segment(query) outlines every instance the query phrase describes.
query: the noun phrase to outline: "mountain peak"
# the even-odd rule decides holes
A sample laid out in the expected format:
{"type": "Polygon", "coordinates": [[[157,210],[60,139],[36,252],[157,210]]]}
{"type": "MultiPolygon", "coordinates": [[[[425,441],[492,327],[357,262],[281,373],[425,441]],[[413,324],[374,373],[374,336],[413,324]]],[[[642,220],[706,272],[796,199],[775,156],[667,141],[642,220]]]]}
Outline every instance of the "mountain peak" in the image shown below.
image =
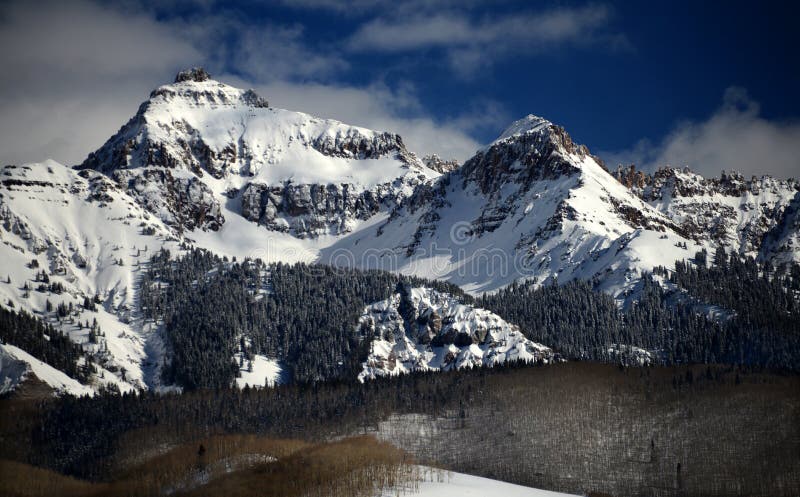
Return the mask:
{"type": "Polygon", "coordinates": [[[202,82],[206,81],[210,79],[210,75],[204,68],[200,67],[193,67],[193,68],[181,71],[177,74],[175,78],[174,83],[178,83],[190,81],[198,82],[202,82]]]}
{"type": "Polygon", "coordinates": [[[530,114],[514,122],[492,143],[494,144],[520,135],[538,132],[549,127],[553,124],[546,119],[532,114],[530,114]]]}
{"type": "Polygon", "coordinates": [[[161,105],[174,103],[187,104],[194,107],[206,107],[210,108],[227,107],[233,107],[241,105],[258,108],[269,108],[269,102],[264,98],[258,95],[253,89],[243,90],[212,79],[209,73],[200,66],[181,71],[177,74],[173,83],[160,86],[151,92],[149,104],[161,105]]]}
{"type": "Polygon", "coordinates": [[[361,221],[400,202],[419,182],[431,180],[439,175],[407,150],[398,135],[361,128],[296,112],[273,108],[252,89],[244,90],[210,78],[204,69],[198,67],[179,72],[174,83],[165,84],[154,90],[130,120],[98,150],[90,154],[78,168],[96,170],[107,174],[168,225],[188,230],[198,229],[216,231],[223,225],[225,205],[218,198],[225,192],[224,202],[241,193],[238,209],[244,218],[273,230],[299,237],[346,233],[361,221]]]}
{"type": "Polygon", "coordinates": [[[508,181],[525,184],[535,181],[573,175],[578,173],[588,164],[583,160],[589,156],[601,168],[605,168],[599,159],[591,155],[585,146],[576,144],[562,127],[556,125],[541,117],[530,114],[514,122],[494,141],[481,149],[461,167],[465,179],[477,181],[482,192],[496,191],[504,183],[508,181]]]}

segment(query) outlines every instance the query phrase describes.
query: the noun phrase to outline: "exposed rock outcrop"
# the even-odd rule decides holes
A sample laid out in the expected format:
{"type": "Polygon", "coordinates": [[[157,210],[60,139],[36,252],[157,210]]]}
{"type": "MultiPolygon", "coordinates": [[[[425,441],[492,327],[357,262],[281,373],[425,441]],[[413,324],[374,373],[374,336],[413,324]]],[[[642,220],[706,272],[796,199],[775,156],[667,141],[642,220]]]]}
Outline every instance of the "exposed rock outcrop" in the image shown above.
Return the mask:
{"type": "Polygon", "coordinates": [[[550,348],[526,339],[517,327],[508,323],[492,312],[460,303],[454,296],[428,288],[412,288],[409,284],[401,282],[390,299],[367,306],[359,321],[358,328],[363,338],[372,340],[370,353],[359,376],[362,380],[414,371],[446,369],[480,366],[491,366],[509,361],[548,362],[555,360],[550,348]]]}
{"type": "Polygon", "coordinates": [[[312,184],[294,184],[290,182],[273,186],[254,182],[249,184],[242,190],[241,201],[241,212],[245,218],[264,226],[271,230],[289,233],[300,238],[313,237],[324,234],[342,235],[351,231],[353,221],[368,219],[377,213],[383,204],[396,201],[389,188],[379,187],[372,190],[361,190],[351,184],[330,184],[326,185],[312,184]]]}

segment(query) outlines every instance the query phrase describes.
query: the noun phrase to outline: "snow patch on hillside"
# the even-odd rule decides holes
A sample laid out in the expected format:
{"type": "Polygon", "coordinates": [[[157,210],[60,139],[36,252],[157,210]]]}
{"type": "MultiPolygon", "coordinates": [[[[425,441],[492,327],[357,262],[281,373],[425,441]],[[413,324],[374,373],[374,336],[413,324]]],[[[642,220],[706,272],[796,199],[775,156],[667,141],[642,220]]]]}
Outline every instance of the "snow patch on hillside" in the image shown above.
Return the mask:
{"type": "Polygon", "coordinates": [[[147,387],[143,366],[146,362],[159,358],[149,357],[146,346],[151,334],[138,318],[136,294],[139,275],[146,267],[149,257],[162,248],[177,250],[179,241],[174,232],[145,210],[104,176],[92,171],[77,172],[53,161],[42,163],[3,167],[0,171],[0,257],[4,261],[0,281],[0,304],[24,310],[40,317],[80,345],[98,369],[97,384],[114,384],[123,391],[147,387]],[[55,310],[59,305],[72,306],[72,312],[59,318],[55,310]],[[43,287],[51,283],[63,284],[64,292],[57,293],[43,287]],[[100,300],[94,311],[84,308],[84,300],[100,300]],[[101,332],[92,343],[91,325],[95,320],[101,332]],[[49,283],[41,281],[41,272],[47,276],[49,283]],[[47,311],[48,300],[53,310],[47,311]]]}
{"type": "Polygon", "coordinates": [[[416,488],[385,489],[377,497],[395,497],[399,496],[432,497],[537,497],[569,497],[573,494],[555,492],[516,485],[496,480],[454,472],[438,470],[438,469],[420,466],[419,471],[421,478],[416,488]]]}
{"type": "MultiPolygon", "coordinates": [[[[236,378],[236,387],[243,388],[248,385],[251,387],[271,387],[283,383],[284,372],[280,362],[274,359],[270,359],[263,355],[255,354],[251,362],[244,358],[243,364],[239,370],[240,377],[236,378]]],[[[237,362],[242,358],[236,357],[237,362]]]]}
{"type": "Polygon", "coordinates": [[[58,393],[65,393],[77,396],[94,395],[94,389],[81,383],[49,365],[37,359],[18,347],[8,344],[0,344],[0,394],[6,393],[14,389],[32,374],[51,387],[58,393]]]}

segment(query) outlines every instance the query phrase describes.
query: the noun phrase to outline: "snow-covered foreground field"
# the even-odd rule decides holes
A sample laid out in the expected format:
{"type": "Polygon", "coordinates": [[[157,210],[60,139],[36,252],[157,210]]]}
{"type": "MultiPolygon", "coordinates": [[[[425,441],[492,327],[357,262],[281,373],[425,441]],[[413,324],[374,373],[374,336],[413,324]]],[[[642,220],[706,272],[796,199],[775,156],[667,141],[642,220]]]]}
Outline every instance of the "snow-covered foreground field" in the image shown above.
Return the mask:
{"type": "Polygon", "coordinates": [[[521,486],[495,480],[454,472],[441,472],[430,468],[420,467],[421,472],[424,476],[417,489],[402,489],[384,490],[378,497],[480,497],[569,497],[573,495],[521,486]]]}

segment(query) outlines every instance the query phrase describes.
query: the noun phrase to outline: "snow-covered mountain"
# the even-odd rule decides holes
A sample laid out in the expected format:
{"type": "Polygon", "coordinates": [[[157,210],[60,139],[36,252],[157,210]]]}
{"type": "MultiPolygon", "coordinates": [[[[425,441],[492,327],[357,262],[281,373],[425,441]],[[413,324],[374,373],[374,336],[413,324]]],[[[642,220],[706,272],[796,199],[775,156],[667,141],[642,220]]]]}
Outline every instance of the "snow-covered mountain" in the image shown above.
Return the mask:
{"type": "Polygon", "coordinates": [[[463,304],[451,295],[428,288],[412,288],[407,284],[400,284],[389,299],[367,306],[359,320],[358,328],[362,338],[371,340],[370,352],[359,376],[360,381],[415,371],[460,369],[467,367],[492,366],[508,361],[551,362],[555,356],[549,348],[527,339],[518,328],[490,311],[463,304]]]}
{"type": "Polygon", "coordinates": [[[514,123],[496,140],[479,151],[461,167],[443,176],[437,182],[420,186],[409,200],[394,211],[388,220],[373,233],[357,235],[338,244],[337,249],[348,243],[356,261],[364,260],[375,266],[392,267],[415,274],[437,275],[475,293],[496,290],[520,278],[564,281],[575,278],[598,279],[602,288],[618,296],[633,285],[641,271],[649,271],[656,265],[690,257],[703,243],[688,236],[680,226],[615,179],[585,147],[575,144],[563,129],[539,117],[529,116],[514,123]],[[379,258],[367,256],[376,247],[384,249],[379,258]]]}
{"type": "Polygon", "coordinates": [[[145,207],[171,225],[186,229],[219,230],[230,215],[240,215],[273,231],[284,232],[303,238],[329,234],[338,235],[352,231],[357,223],[395,206],[419,184],[439,176],[407,150],[398,134],[378,132],[304,114],[270,107],[266,101],[251,90],[241,90],[210,79],[203,69],[179,72],[174,83],[157,88],[141,106],[135,116],[79,167],[104,172],[122,186],[145,207]]]}
{"type": "Polygon", "coordinates": [[[461,167],[446,174],[433,183],[421,185],[374,233],[362,232],[338,243],[333,250],[322,255],[348,249],[357,263],[446,279],[471,292],[493,291],[521,278],[540,282],[591,279],[622,302],[634,295],[641,273],[660,265],[670,266],[677,260],[690,258],[700,249],[714,250],[721,245],[727,250],[778,262],[798,259],[798,207],[800,203],[800,182],[767,177],[746,181],[738,175],[726,175],[720,180],[707,180],[695,174],[673,170],[658,173],[640,186],[620,175],[614,176],[586,147],[575,144],[564,129],[532,114],[512,124],[500,137],[479,151],[461,167]]]}
{"type": "MultiPolygon", "coordinates": [[[[122,389],[160,388],[159,371],[165,356],[158,326],[138,317],[136,296],[139,272],[153,253],[163,247],[176,252],[182,244],[198,244],[222,255],[259,257],[271,261],[313,261],[319,249],[359,227],[382,219],[420,184],[440,176],[405,149],[400,137],[267,106],[267,102],[249,90],[240,90],[209,79],[204,70],[196,69],[179,73],[174,83],[156,89],[135,115],[106,144],[73,169],[55,162],[3,167],[0,191],[0,256],[5,262],[0,294],[3,304],[36,314],[84,348],[88,359],[98,370],[90,389],[112,384],[122,389]],[[42,274],[60,290],[56,293],[42,287],[42,274]],[[100,302],[96,310],[84,309],[85,299],[100,302]],[[62,303],[66,310],[61,317],[56,310],[62,303]]],[[[275,368],[273,359],[260,358],[265,367],[243,372],[240,384],[262,384],[275,368]]],[[[62,391],[64,383],[53,381],[51,386],[62,391]]]]}
{"type": "MultiPolygon", "coordinates": [[[[432,156],[419,160],[394,133],[374,131],[273,107],[255,93],[214,81],[201,68],[179,73],[174,83],[156,88],[130,121],[74,170],[54,162],[3,167],[0,178],[0,256],[4,262],[0,280],[1,303],[36,313],[81,344],[99,371],[93,389],[110,382],[124,389],[158,387],[158,369],[164,354],[157,325],[137,318],[137,273],[153,251],[195,245],[225,256],[258,257],[268,262],[309,262],[382,269],[452,282],[473,293],[497,290],[520,278],[546,282],[589,279],[622,302],[634,298],[641,273],[718,247],[778,263],[800,258],[800,183],[794,180],[746,179],[733,173],[711,180],[684,170],[664,169],[650,176],[627,168],[612,174],[586,147],[576,144],[564,129],[536,116],[523,117],[462,165],[432,156]],[[39,291],[43,272],[64,291],[39,291]],[[72,304],[72,311],[60,318],[52,309],[72,304]],[[96,311],[84,308],[85,299],[100,301],[96,311]],[[95,319],[102,333],[98,338],[91,325],[95,319]]],[[[402,297],[368,307],[361,321],[381,330],[372,358],[375,376],[405,369],[441,368],[448,353],[456,354],[455,362],[491,363],[529,348],[500,317],[457,306],[449,297],[426,290],[413,290],[414,309],[453,319],[428,338],[475,326],[498,326],[492,343],[508,342],[513,349],[490,353],[483,338],[464,347],[449,341],[438,351],[395,309],[402,297]]]]}
{"type": "Polygon", "coordinates": [[[798,183],[767,178],[748,181],[732,174],[718,181],[674,170],[639,179],[612,174],[586,147],[575,143],[564,129],[532,114],[517,121],[462,166],[433,155],[420,160],[405,148],[400,137],[271,107],[251,90],[240,90],[210,79],[202,68],[179,73],[174,83],[157,88],[132,120],[79,167],[101,170],[169,226],[182,228],[198,244],[227,255],[255,255],[270,261],[300,261],[383,269],[446,279],[473,293],[496,290],[520,278],[539,281],[590,279],[622,301],[631,293],[643,271],[691,257],[701,247],[712,251],[719,245],[741,253],[779,261],[798,259],[798,183]]]}

